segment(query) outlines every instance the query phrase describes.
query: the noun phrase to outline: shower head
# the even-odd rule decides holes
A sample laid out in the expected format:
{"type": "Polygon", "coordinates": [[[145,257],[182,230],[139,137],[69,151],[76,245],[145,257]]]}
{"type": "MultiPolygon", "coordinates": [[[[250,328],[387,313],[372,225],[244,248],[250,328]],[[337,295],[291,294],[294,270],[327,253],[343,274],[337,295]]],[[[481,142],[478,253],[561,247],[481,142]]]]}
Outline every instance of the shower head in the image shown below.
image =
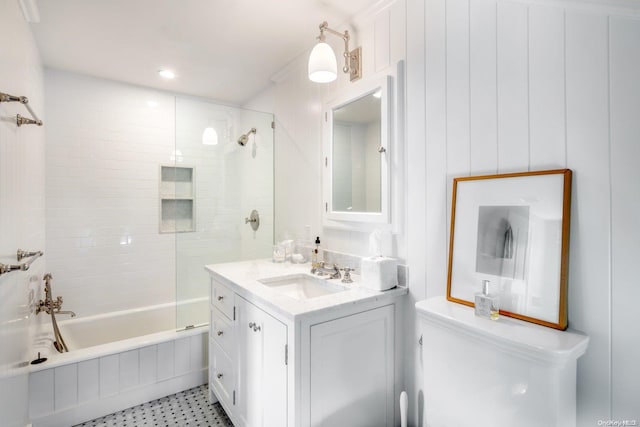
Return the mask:
{"type": "Polygon", "coordinates": [[[256,134],[257,131],[256,128],[251,128],[250,131],[245,134],[241,135],[237,141],[239,145],[244,146],[245,146],[248,141],[249,135],[252,134],[256,134]]]}

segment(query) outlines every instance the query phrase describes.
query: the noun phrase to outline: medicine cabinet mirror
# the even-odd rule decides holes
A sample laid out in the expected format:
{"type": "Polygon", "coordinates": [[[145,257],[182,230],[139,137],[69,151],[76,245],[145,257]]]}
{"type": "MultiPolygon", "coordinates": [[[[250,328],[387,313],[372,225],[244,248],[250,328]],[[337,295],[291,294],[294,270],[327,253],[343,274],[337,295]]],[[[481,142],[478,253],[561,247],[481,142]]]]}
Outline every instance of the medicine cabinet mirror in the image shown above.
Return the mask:
{"type": "Polygon", "coordinates": [[[324,201],[324,226],[347,227],[354,222],[361,223],[384,224],[389,222],[390,178],[389,180],[390,150],[390,76],[379,79],[361,82],[341,98],[326,104],[324,112],[324,163],[323,167],[324,201]]]}

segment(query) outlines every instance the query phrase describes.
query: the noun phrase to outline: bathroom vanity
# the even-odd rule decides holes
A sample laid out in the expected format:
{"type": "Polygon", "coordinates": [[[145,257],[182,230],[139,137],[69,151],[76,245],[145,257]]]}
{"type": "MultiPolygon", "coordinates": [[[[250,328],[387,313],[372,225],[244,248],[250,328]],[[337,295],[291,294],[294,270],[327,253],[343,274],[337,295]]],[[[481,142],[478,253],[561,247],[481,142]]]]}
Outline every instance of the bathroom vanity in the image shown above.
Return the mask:
{"type": "Polygon", "coordinates": [[[354,283],[347,284],[310,274],[310,265],[276,264],[267,259],[205,266],[211,277],[209,360],[209,387],[212,398],[217,397],[235,426],[333,426],[338,425],[361,426],[392,426],[396,423],[395,404],[400,391],[397,385],[399,374],[396,337],[399,326],[397,319],[400,300],[408,291],[403,287],[381,292],[360,288],[358,276],[354,275],[354,283]]]}

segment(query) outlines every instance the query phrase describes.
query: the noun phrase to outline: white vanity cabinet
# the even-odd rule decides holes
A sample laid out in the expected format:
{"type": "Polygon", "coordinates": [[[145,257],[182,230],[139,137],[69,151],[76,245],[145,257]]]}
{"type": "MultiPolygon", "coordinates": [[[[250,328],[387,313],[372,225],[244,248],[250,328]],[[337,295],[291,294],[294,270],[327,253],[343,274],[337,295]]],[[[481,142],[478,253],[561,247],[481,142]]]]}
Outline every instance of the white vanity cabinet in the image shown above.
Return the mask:
{"type": "Polygon", "coordinates": [[[212,281],[211,304],[209,382],[209,386],[236,426],[286,426],[287,408],[287,368],[286,364],[287,338],[287,326],[233,292],[223,284],[212,281]]]}
{"type": "Polygon", "coordinates": [[[206,266],[211,274],[210,391],[220,402],[236,427],[331,427],[335,426],[392,427],[400,421],[395,404],[401,390],[399,382],[400,372],[396,357],[399,345],[395,338],[399,331],[396,319],[397,307],[407,289],[399,288],[384,292],[372,291],[353,286],[340,293],[299,300],[279,294],[261,283],[258,279],[286,274],[308,274],[308,266],[276,266],[268,260],[206,266]]]}
{"type": "Polygon", "coordinates": [[[287,368],[286,364],[287,340],[287,327],[267,313],[239,296],[236,296],[238,369],[237,374],[237,394],[236,401],[238,409],[237,416],[242,426],[287,426],[287,368]]]}
{"type": "Polygon", "coordinates": [[[394,422],[394,308],[392,304],[379,308],[311,326],[310,330],[309,375],[309,410],[311,426],[392,426],[394,422]]]}

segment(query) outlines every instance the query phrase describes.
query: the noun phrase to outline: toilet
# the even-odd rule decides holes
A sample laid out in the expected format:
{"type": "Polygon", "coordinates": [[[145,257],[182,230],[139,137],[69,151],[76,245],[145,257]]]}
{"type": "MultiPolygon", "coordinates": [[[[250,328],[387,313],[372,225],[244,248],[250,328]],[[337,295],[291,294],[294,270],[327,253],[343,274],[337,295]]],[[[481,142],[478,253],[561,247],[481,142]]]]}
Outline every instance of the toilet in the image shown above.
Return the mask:
{"type": "Polygon", "coordinates": [[[589,338],[581,333],[569,330],[561,331],[507,317],[495,321],[475,316],[473,308],[447,301],[445,297],[435,297],[415,303],[422,336],[421,360],[423,365],[424,427],[507,426],[531,427],[576,426],[576,377],[577,359],[586,352],[589,338]]]}

